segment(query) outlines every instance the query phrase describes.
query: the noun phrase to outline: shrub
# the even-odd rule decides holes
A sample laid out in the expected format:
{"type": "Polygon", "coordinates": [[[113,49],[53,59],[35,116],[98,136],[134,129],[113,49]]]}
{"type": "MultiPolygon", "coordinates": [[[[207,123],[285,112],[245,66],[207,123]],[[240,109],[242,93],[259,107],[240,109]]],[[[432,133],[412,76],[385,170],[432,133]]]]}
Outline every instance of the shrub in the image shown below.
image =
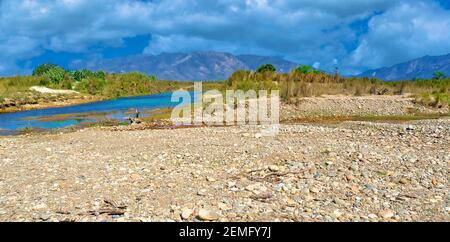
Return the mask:
{"type": "Polygon", "coordinates": [[[441,80],[446,78],[446,77],[445,73],[440,71],[437,71],[433,73],[433,79],[436,80],[441,80]]]}
{"type": "Polygon", "coordinates": [[[258,73],[271,72],[276,72],[276,68],[271,64],[265,64],[257,68],[256,72],[258,73]]]}
{"type": "Polygon", "coordinates": [[[32,75],[35,76],[42,76],[48,71],[51,69],[59,67],[57,65],[49,63],[47,63],[45,64],[40,65],[34,69],[32,75]]]}
{"type": "Polygon", "coordinates": [[[105,79],[106,77],[106,73],[103,71],[97,71],[95,72],[85,69],[81,70],[79,70],[77,71],[71,72],[71,76],[78,82],[84,80],[82,79],[91,78],[105,79]]]}
{"type": "Polygon", "coordinates": [[[102,79],[94,78],[90,78],[88,79],[84,79],[77,84],[76,89],[76,90],[80,92],[85,93],[92,95],[102,95],[105,87],[107,84],[106,80],[102,79]]]}
{"type": "Polygon", "coordinates": [[[119,74],[114,74],[109,76],[108,80],[108,84],[103,92],[103,95],[111,97],[132,96],[141,95],[150,93],[153,88],[152,83],[157,79],[153,76],[150,76],[146,74],[138,72],[129,72],[131,73],[119,74]]]}
{"type": "Polygon", "coordinates": [[[57,84],[63,81],[65,77],[66,73],[66,71],[60,67],[55,67],[46,71],[43,75],[44,76],[48,77],[50,81],[56,84],[57,84]]]}
{"type": "Polygon", "coordinates": [[[310,66],[305,65],[301,65],[295,69],[294,68],[294,72],[296,72],[302,74],[307,74],[311,73],[318,74],[322,73],[322,71],[316,69],[310,66]]]}

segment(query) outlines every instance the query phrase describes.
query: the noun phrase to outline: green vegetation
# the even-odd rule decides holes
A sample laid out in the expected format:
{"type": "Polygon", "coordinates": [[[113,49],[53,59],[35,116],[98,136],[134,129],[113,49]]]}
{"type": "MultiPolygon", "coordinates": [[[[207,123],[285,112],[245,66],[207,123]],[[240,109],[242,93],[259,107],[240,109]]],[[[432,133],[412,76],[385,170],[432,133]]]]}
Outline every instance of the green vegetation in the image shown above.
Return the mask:
{"type": "Polygon", "coordinates": [[[33,76],[21,76],[0,78],[0,99],[8,98],[15,99],[28,97],[33,95],[29,89],[33,86],[43,86],[54,89],[61,89],[74,90],[84,94],[98,96],[106,99],[119,97],[152,94],[175,90],[182,88],[190,88],[193,84],[189,82],[163,81],[156,80],[156,77],[142,73],[136,72],[121,74],[108,74],[103,71],[97,71],[95,72],[88,70],[68,71],[54,64],[44,64],[37,67],[33,72],[33,76]]]}
{"type": "Polygon", "coordinates": [[[433,79],[436,80],[441,80],[446,78],[446,76],[444,72],[438,71],[436,72],[434,72],[433,75],[433,79]]]}
{"type": "Polygon", "coordinates": [[[280,90],[280,95],[283,100],[290,102],[296,102],[298,98],[312,96],[344,94],[345,95],[394,95],[411,94],[415,96],[418,102],[437,107],[444,105],[450,105],[449,99],[450,87],[450,78],[442,78],[426,80],[385,82],[381,80],[372,78],[346,78],[321,72],[309,66],[300,66],[289,73],[264,72],[240,70],[233,73],[225,83],[225,88],[229,89],[256,90],[280,90]]]}
{"type": "MultiPolygon", "coordinates": [[[[393,95],[410,94],[415,97],[417,102],[434,107],[441,107],[445,105],[450,105],[450,78],[445,78],[444,73],[435,73],[435,78],[428,80],[386,82],[371,78],[346,78],[325,73],[308,66],[302,65],[288,73],[277,73],[275,67],[270,64],[264,64],[255,71],[239,70],[232,74],[224,83],[214,82],[203,83],[203,90],[216,89],[269,90],[279,90],[282,99],[288,102],[297,102],[301,97],[342,94],[347,95],[393,95]]],[[[0,105],[7,103],[5,99],[20,100],[16,103],[36,103],[42,98],[42,94],[33,93],[29,90],[31,86],[43,86],[54,89],[61,89],[74,90],[86,95],[91,95],[103,99],[117,98],[119,97],[152,94],[176,90],[181,88],[186,89],[192,88],[192,82],[182,82],[158,80],[153,76],[137,72],[121,74],[111,74],[100,71],[95,72],[88,70],[67,71],[60,67],[53,64],[44,64],[35,69],[32,76],[21,76],[0,78],[0,105]]]]}
{"type": "Polygon", "coordinates": [[[318,74],[322,73],[321,71],[314,68],[310,66],[305,65],[301,65],[295,69],[293,70],[296,72],[302,74],[307,74],[311,73],[318,74]]]}
{"type": "Polygon", "coordinates": [[[42,76],[48,71],[55,68],[58,68],[58,66],[54,64],[48,63],[47,64],[43,64],[34,69],[33,74],[31,75],[36,76],[42,76]]]}
{"type": "Polygon", "coordinates": [[[256,72],[260,73],[269,72],[276,72],[276,68],[271,64],[265,64],[257,68],[256,72]]]}

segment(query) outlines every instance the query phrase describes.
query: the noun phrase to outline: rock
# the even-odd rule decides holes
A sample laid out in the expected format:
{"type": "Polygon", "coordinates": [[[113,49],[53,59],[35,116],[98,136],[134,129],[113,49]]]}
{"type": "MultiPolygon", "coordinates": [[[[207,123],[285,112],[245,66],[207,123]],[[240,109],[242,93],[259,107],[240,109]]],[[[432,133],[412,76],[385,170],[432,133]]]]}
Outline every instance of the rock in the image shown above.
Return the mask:
{"type": "Polygon", "coordinates": [[[271,165],[267,168],[271,171],[273,172],[277,172],[281,169],[277,166],[275,165],[271,165]]]}
{"type": "Polygon", "coordinates": [[[378,215],[382,218],[387,219],[388,219],[394,216],[395,215],[393,211],[391,210],[384,210],[380,212],[379,213],[378,215]]]}
{"type": "Polygon", "coordinates": [[[207,196],[208,195],[208,191],[205,189],[199,189],[197,193],[197,195],[202,196],[207,196]]]}
{"type": "Polygon", "coordinates": [[[185,220],[189,219],[192,214],[193,214],[193,210],[189,208],[183,208],[181,211],[181,218],[185,220]]]}
{"type": "Polygon", "coordinates": [[[236,186],[236,182],[232,181],[228,181],[227,184],[228,188],[232,188],[236,186]]]}
{"type": "Polygon", "coordinates": [[[320,191],[318,188],[314,187],[313,187],[308,190],[312,193],[319,193],[320,191]]]}
{"type": "Polygon", "coordinates": [[[207,177],[206,180],[210,182],[215,182],[216,180],[216,179],[211,177],[207,177]]]}
{"type": "Polygon", "coordinates": [[[207,221],[211,221],[218,220],[220,217],[219,213],[216,212],[211,210],[203,209],[204,208],[200,209],[199,208],[198,217],[201,220],[207,221]]]}
{"type": "Polygon", "coordinates": [[[39,204],[33,207],[35,210],[42,210],[47,208],[47,205],[43,203],[39,204]]]}
{"type": "Polygon", "coordinates": [[[253,191],[259,189],[260,185],[261,184],[256,183],[254,184],[252,184],[245,187],[245,190],[249,191],[253,191]]]}
{"type": "Polygon", "coordinates": [[[352,181],[356,179],[356,177],[352,175],[346,175],[346,180],[348,181],[352,181]]]}
{"type": "Polygon", "coordinates": [[[333,211],[333,217],[338,218],[342,216],[342,212],[341,212],[337,209],[333,211]]]}
{"type": "Polygon", "coordinates": [[[42,213],[44,214],[40,214],[40,216],[39,216],[41,220],[46,221],[50,219],[51,218],[51,214],[47,213],[42,213]]]}

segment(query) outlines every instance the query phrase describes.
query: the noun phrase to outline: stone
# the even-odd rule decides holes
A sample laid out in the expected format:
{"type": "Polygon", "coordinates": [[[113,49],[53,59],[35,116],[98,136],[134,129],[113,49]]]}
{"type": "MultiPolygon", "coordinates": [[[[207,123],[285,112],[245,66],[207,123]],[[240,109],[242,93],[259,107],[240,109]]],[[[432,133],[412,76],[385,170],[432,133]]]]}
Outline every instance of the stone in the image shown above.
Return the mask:
{"type": "Polygon", "coordinates": [[[189,219],[192,214],[193,214],[193,210],[189,208],[183,208],[181,211],[181,218],[185,220],[189,219]]]}
{"type": "Polygon", "coordinates": [[[259,189],[260,185],[261,184],[256,183],[254,184],[252,184],[245,187],[245,190],[249,191],[253,191],[259,189]]]}
{"type": "Polygon", "coordinates": [[[319,193],[320,191],[318,188],[314,187],[313,187],[308,190],[312,193],[319,193]]]}
{"type": "Polygon", "coordinates": [[[35,210],[42,210],[47,208],[47,205],[43,203],[39,204],[33,207],[35,210]]]}
{"type": "Polygon", "coordinates": [[[197,193],[197,195],[202,196],[207,196],[208,195],[208,191],[205,189],[199,189],[197,193]]]}
{"type": "Polygon", "coordinates": [[[277,172],[281,169],[277,166],[275,165],[271,165],[267,168],[271,171],[273,172],[277,172]]]}
{"type": "Polygon", "coordinates": [[[356,179],[356,177],[350,174],[348,175],[346,175],[346,180],[348,181],[352,181],[356,179]]]}
{"type": "Polygon", "coordinates": [[[396,214],[391,210],[384,210],[380,212],[379,213],[378,215],[382,218],[387,219],[391,218],[396,214]]]}
{"type": "Polygon", "coordinates": [[[218,220],[220,217],[219,213],[216,212],[211,210],[205,209],[201,208],[203,209],[199,209],[198,213],[198,217],[200,220],[207,221],[211,221],[218,220]]]}
{"type": "Polygon", "coordinates": [[[207,177],[206,180],[210,182],[214,182],[217,180],[215,178],[211,177],[207,177]]]}
{"type": "Polygon", "coordinates": [[[333,211],[333,217],[338,218],[342,216],[342,212],[341,212],[337,209],[333,211]]]}

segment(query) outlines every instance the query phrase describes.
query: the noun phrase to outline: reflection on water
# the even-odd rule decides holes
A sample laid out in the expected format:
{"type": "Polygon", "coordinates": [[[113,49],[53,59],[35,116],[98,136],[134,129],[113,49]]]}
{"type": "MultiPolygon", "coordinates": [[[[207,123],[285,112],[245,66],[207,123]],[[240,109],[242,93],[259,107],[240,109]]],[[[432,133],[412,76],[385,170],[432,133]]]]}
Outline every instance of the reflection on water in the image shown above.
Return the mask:
{"type": "MultiPolygon", "coordinates": [[[[26,111],[11,113],[0,114],[0,135],[14,134],[23,129],[48,129],[61,128],[109,120],[114,120],[120,122],[124,122],[126,118],[133,115],[136,109],[140,112],[142,117],[149,116],[152,110],[160,108],[168,108],[176,106],[178,102],[171,102],[171,93],[164,93],[152,95],[123,98],[113,100],[96,102],[70,106],[26,111]]],[[[192,99],[195,96],[191,95],[192,99]]]]}

